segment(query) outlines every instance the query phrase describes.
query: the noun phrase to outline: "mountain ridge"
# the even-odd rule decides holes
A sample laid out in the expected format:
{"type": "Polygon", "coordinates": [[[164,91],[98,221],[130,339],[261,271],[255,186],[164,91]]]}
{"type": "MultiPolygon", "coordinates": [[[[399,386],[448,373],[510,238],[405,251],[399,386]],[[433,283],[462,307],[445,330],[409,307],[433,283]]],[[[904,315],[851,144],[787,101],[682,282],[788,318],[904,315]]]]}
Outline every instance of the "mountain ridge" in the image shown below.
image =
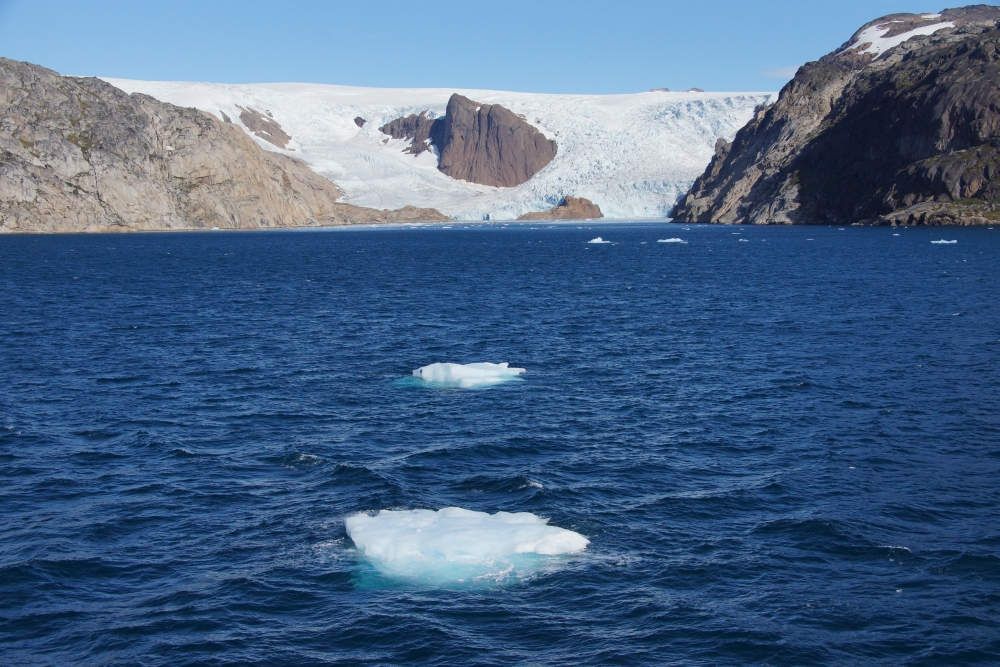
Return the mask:
{"type": "Polygon", "coordinates": [[[1000,190],[1000,8],[978,5],[930,14],[894,14],[868,22],[836,51],[802,67],[771,106],[761,106],[732,142],[719,141],[710,164],[670,214],[676,221],[754,224],[987,224],[1000,217],[997,195],[1000,190]]]}
{"type": "Polygon", "coordinates": [[[75,232],[220,228],[265,228],[449,219],[436,211],[411,208],[397,211],[377,211],[339,202],[342,192],[296,157],[264,151],[237,125],[197,110],[178,107],[142,94],[129,95],[100,79],[66,77],[40,66],[0,57],[0,232],[75,232]]]}

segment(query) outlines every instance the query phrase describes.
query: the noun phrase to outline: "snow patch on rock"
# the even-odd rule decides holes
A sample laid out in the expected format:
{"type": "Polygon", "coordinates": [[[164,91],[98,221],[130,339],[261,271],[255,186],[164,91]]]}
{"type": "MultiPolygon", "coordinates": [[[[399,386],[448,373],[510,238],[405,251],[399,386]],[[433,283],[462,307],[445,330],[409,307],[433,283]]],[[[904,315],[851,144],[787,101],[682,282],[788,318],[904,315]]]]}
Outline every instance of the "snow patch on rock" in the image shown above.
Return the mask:
{"type": "MultiPolygon", "coordinates": [[[[887,51],[917,36],[931,35],[942,29],[956,27],[953,22],[945,22],[919,27],[907,32],[891,37],[882,37],[890,32],[892,27],[890,23],[870,27],[861,32],[855,44],[847,49],[848,51],[858,49],[862,46],[868,45],[858,53],[873,53],[876,60],[887,51]]],[[[932,16],[926,15],[921,18],[937,18],[941,15],[932,16]]]]}

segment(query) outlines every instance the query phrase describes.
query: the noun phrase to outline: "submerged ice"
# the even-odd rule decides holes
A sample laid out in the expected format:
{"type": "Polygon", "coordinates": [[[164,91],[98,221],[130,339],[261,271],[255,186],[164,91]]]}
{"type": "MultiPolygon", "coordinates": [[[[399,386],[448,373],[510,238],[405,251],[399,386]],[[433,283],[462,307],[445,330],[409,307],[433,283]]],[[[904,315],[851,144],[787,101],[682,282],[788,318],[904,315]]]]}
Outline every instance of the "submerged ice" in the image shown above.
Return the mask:
{"type": "Polygon", "coordinates": [[[361,513],[345,519],[346,532],[358,549],[380,570],[391,575],[448,581],[497,580],[543,566],[547,557],[580,552],[587,547],[589,540],[576,532],[548,525],[548,520],[527,512],[491,514],[452,507],[437,510],[382,510],[373,515],[361,513]]]}
{"type": "Polygon", "coordinates": [[[515,379],[525,372],[525,368],[513,368],[506,362],[498,364],[484,362],[470,364],[436,363],[413,370],[413,376],[435,385],[465,388],[475,388],[484,387],[515,379]]]}

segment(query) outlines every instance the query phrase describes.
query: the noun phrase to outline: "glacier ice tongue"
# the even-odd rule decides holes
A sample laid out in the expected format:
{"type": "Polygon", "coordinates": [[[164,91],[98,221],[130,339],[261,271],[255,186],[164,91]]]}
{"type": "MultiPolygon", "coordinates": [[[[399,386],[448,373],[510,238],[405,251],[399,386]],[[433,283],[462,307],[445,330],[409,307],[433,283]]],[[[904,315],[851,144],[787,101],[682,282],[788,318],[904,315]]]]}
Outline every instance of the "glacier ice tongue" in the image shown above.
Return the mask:
{"type": "Polygon", "coordinates": [[[345,203],[391,210],[407,205],[435,208],[458,221],[512,221],[525,212],[548,210],[566,195],[586,198],[600,205],[606,219],[663,218],[709,164],[719,137],[729,140],[752,118],[758,105],[777,99],[777,93],[646,93],[611,95],[548,94],[449,88],[429,89],[386,89],[295,83],[279,83],[246,85],[105,79],[129,94],[139,92],[182,107],[195,107],[241,127],[266,151],[282,151],[242,125],[239,107],[269,111],[293,141],[287,146],[316,172],[335,181],[344,193],[345,203]],[[526,183],[514,188],[496,188],[454,179],[438,170],[438,157],[432,149],[417,156],[403,152],[411,142],[390,138],[378,128],[396,119],[426,111],[432,119],[443,116],[453,92],[483,104],[498,104],[527,120],[559,146],[555,159],[526,183]],[[357,117],[368,120],[362,128],[356,124],[357,117]]]}
{"type": "Polygon", "coordinates": [[[525,372],[525,368],[513,368],[506,362],[498,364],[484,362],[470,364],[436,363],[413,370],[414,376],[434,385],[469,389],[485,387],[516,379],[525,372]]]}
{"type": "Polygon", "coordinates": [[[590,541],[576,532],[548,525],[548,520],[527,512],[491,514],[454,507],[439,510],[382,510],[374,515],[363,513],[345,518],[346,532],[356,546],[377,569],[389,575],[443,581],[499,580],[523,570],[535,568],[544,564],[544,557],[576,553],[584,550],[590,541]]]}

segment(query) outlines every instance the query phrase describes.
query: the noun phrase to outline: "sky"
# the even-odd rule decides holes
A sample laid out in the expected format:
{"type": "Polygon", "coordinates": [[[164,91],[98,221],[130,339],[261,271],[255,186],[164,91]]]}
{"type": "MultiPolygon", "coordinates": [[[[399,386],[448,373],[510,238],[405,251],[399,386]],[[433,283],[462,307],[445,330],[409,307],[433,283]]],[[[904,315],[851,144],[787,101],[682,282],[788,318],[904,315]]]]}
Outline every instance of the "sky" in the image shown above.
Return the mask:
{"type": "Polygon", "coordinates": [[[144,79],[252,83],[287,81],[382,87],[448,87],[559,93],[609,94],[638,92],[660,87],[681,90],[696,87],[712,91],[771,91],[779,89],[802,63],[816,59],[840,46],[864,23],[889,13],[941,11],[931,0],[573,0],[484,0],[413,2],[366,0],[268,0],[0,0],[0,55],[45,66],[64,74],[144,79]]]}

